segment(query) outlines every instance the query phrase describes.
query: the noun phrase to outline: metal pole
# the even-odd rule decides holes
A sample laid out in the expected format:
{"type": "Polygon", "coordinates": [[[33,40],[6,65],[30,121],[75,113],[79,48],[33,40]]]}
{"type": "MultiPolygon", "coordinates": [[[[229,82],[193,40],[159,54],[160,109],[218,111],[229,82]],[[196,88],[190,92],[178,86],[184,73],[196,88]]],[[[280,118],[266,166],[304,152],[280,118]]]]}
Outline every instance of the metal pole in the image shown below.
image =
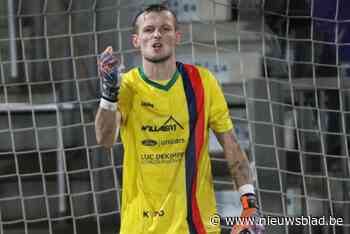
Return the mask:
{"type": "Polygon", "coordinates": [[[11,71],[11,77],[15,78],[18,74],[16,59],[17,59],[16,37],[15,32],[15,18],[16,20],[14,13],[13,0],[8,0],[8,18],[9,24],[8,22],[9,28],[9,41],[10,51],[11,71]]]}

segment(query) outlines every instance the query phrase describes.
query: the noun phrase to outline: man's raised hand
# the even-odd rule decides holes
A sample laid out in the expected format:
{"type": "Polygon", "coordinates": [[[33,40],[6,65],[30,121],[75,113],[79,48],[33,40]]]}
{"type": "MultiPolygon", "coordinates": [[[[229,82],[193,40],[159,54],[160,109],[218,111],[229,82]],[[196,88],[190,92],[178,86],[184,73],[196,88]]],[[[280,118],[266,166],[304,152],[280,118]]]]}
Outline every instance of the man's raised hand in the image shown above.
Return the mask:
{"type": "Polygon", "coordinates": [[[99,75],[102,80],[102,98],[110,102],[116,102],[117,100],[118,93],[119,89],[119,82],[118,84],[119,76],[119,67],[120,63],[118,59],[113,55],[113,48],[110,46],[105,49],[105,50],[98,58],[97,60],[98,70],[99,75]]]}

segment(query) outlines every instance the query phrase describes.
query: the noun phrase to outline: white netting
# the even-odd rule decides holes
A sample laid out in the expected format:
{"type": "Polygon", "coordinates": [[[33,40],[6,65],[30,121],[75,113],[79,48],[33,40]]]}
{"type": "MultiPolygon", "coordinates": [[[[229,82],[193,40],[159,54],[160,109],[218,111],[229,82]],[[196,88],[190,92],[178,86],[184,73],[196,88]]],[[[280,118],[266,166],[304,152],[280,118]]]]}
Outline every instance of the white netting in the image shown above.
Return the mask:
{"type": "MultiPolygon", "coordinates": [[[[256,184],[263,215],[332,217],[344,217],[345,226],[268,226],[268,233],[350,233],[350,169],[348,141],[350,114],[349,72],[350,54],[350,6],[346,0],[283,0],[279,1],[267,0],[202,0],[172,0],[168,3],[176,12],[180,20],[183,40],[177,51],[179,60],[205,66],[214,72],[222,84],[236,128],[238,139],[250,158],[257,179],[256,184]]],[[[108,44],[112,46],[127,68],[139,65],[140,57],[130,42],[132,18],[143,3],[135,0],[13,0],[13,16],[9,15],[7,0],[0,1],[0,233],[50,234],[61,233],[117,233],[120,225],[119,219],[122,163],[122,146],[118,143],[110,152],[95,144],[94,117],[98,103],[99,87],[96,70],[96,57],[108,44]],[[15,39],[10,41],[12,28],[15,39]]],[[[236,214],[240,206],[236,194],[232,193],[232,181],[228,174],[221,150],[213,138],[210,144],[219,212],[224,215],[236,214]]],[[[143,1],[149,3],[158,1],[143,1]]]]}

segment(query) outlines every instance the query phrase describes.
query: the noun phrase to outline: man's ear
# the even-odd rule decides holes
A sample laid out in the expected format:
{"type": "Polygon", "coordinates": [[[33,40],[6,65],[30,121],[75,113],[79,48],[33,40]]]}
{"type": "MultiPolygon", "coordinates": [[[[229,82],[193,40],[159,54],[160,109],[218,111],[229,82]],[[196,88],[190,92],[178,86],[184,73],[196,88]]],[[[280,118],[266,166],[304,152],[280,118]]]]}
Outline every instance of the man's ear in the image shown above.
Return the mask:
{"type": "Polygon", "coordinates": [[[139,36],[138,35],[134,33],[133,35],[132,33],[132,43],[135,48],[139,48],[140,47],[140,43],[139,36]]]}
{"type": "Polygon", "coordinates": [[[179,31],[177,31],[175,32],[176,36],[175,34],[176,39],[176,43],[177,45],[180,44],[182,37],[182,33],[179,31]]]}

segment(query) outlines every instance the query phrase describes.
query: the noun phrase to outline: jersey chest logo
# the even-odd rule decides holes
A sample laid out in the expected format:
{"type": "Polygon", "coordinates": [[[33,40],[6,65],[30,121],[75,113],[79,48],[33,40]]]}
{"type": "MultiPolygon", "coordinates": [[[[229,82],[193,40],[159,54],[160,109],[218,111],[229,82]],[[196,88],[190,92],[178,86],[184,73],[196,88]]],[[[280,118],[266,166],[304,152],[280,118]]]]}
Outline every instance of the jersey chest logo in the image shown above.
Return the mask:
{"type": "Polygon", "coordinates": [[[178,129],[182,129],[183,131],[184,127],[172,116],[170,116],[163,124],[159,125],[143,125],[141,128],[142,131],[153,132],[174,132],[178,130],[178,129]]]}

